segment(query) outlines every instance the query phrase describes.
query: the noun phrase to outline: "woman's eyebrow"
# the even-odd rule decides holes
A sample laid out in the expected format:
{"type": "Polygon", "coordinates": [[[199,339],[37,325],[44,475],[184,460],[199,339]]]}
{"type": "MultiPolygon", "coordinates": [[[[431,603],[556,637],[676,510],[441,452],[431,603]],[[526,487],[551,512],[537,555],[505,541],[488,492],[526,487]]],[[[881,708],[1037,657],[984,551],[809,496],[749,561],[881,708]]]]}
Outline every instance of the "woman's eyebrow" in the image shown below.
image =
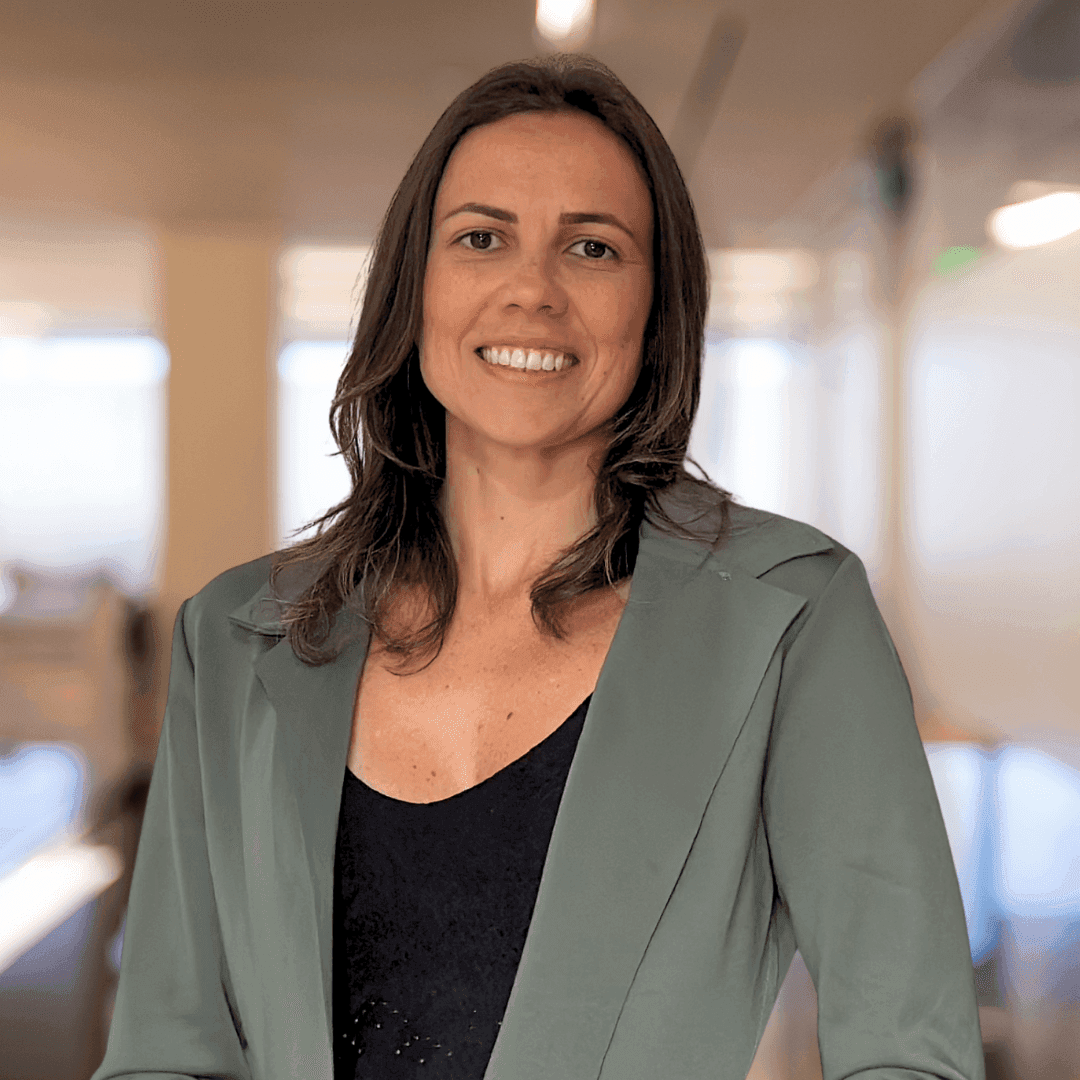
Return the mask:
{"type": "Polygon", "coordinates": [[[575,224],[598,223],[610,225],[621,230],[637,244],[637,239],[628,227],[623,224],[618,218],[613,215],[601,212],[576,212],[574,213],[564,213],[560,215],[560,224],[575,224]]]}
{"type": "Polygon", "coordinates": [[[510,223],[516,223],[518,219],[516,215],[508,211],[478,203],[466,203],[445,215],[443,221],[462,213],[475,213],[510,223]]]}
{"type": "MultiPolygon", "coordinates": [[[[594,223],[607,224],[620,229],[636,243],[637,239],[628,227],[613,215],[601,212],[571,212],[561,214],[559,221],[561,225],[594,223]]],[[[517,223],[518,219],[512,212],[488,205],[476,203],[465,203],[444,216],[443,221],[462,213],[475,213],[509,223],[517,223]]]]}

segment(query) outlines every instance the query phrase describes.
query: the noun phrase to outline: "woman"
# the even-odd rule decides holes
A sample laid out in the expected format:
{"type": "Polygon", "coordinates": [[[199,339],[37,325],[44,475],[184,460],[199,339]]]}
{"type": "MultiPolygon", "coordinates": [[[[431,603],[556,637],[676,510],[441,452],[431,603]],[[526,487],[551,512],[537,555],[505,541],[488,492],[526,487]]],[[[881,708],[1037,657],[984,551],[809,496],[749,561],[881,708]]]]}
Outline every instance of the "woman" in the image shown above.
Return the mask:
{"type": "Polygon", "coordinates": [[[866,1072],[984,1080],[980,1033],[960,892],[905,678],[856,556],[812,527],[738,505],[682,466],[698,400],[707,282],[694,211],[669,148],[641,106],[606,68],[584,58],[565,57],[500,67],[461,94],[436,124],[399,188],[378,238],[360,324],[331,415],[354,488],[306,544],[224,573],[183,606],[176,622],[169,699],[137,858],[109,1050],[94,1078],[168,1075],[276,1080],[428,1075],[511,1080],[744,1077],[797,946],[816,981],[824,1080],[866,1072]]]}

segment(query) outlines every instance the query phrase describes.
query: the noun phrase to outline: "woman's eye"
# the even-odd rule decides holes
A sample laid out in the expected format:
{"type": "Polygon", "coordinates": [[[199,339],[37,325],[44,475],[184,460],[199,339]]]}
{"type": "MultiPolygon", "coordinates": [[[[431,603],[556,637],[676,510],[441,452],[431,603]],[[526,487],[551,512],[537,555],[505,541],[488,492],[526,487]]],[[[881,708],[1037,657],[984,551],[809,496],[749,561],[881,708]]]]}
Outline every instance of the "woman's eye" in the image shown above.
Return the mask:
{"type": "Polygon", "coordinates": [[[492,244],[497,241],[497,237],[492,232],[482,231],[474,231],[467,234],[460,239],[459,243],[467,240],[470,242],[465,246],[471,250],[492,250],[492,244]]]}
{"type": "Polygon", "coordinates": [[[613,249],[604,243],[591,239],[577,242],[572,248],[577,247],[581,247],[584,249],[582,253],[587,258],[596,261],[613,259],[617,257],[613,249]]]}

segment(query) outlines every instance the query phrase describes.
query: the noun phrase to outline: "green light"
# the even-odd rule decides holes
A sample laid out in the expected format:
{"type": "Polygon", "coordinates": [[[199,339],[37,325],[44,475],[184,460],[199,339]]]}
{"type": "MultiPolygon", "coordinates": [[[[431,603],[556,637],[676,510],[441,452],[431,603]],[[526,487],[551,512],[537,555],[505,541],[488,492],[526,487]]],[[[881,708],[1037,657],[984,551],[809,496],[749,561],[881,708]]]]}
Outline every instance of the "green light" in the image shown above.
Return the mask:
{"type": "Polygon", "coordinates": [[[964,268],[972,264],[980,258],[982,253],[980,248],[967,246],[954,246],[946,249],[939,254],[934,262],[933,269],[936,274],[948,276],[957,274],[964,268]]]}

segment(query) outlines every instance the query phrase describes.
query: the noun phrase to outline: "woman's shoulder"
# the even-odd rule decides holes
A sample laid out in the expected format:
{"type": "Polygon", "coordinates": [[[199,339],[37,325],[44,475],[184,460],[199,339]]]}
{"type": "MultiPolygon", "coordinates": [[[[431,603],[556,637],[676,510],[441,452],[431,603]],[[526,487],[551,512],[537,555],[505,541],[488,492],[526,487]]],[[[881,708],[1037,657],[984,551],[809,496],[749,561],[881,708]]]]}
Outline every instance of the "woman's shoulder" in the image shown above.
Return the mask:
{"type": "Polygon", "coordinates": [[[794,637],[819,609],[845,613],[845,617],[860,618],[870,617],[873,623],[880,622],[880,615],[865,565],[858,554],[825,532],[809,523],[757,508],[732,503],[730,510],[730,532],[726,545],[715,558],[717,563],[751,574],[761,582],[805,600],[799,616],[789,630],[794,637]]]}
{"type": "Polygon", "coordinates": [[[770,564],[767,569],[789,558],[825,554],[830,554],[841,561],[852,552],[835,538],[808,522],[758,508],[732,502],[730,509],[730,542],[732,550],[744,554],[757,553],[760,560],[766,563],[775,556],[776,562],[770,564]]]}
{"type": "Polygon", "coordinates": [[[766,584],[803,598],[807,603],[799,622],[804,622],[822,603],[827,592],[832,595],[833,601],[851,609],[877,607],[866,567],[858,554],[825,532],[808,523],[755,508],[739,506],[733,513],[730,560],[751,568],[757,578],[766,584]]]}
{"type": "Polygon", "coordinates": [[[261,596],[270,597],[270,572],[277,553],[272,553],[228,569],[218,575],[186,601],[185,622],[192,629],[208,620],[217,621],[233,616],[239,619],[244,609],[253,608],[261,596]]]}
{"type": "MultiPolygon", "coordinates": [[[[681,483],[660,494],[660,505],[675,523],[695,534],[699,539],[687,542],[704,552],[712,550],[711,561],[715,569],[739,572],[771,581],[779,576],[787,580],[806,576],[806,585],[812,592],[816,581],[829,579],[848,558],[858,558],[842,543],[810,523],[737,502],[722,492],[702,485],[681,483]],[[720,531],[726,525],[722,543],[713,549],[710,542],[720,531]],[[775,573],[782,567],[787,569],[782,573],[775,573]]],[[[659,535],[670,534],[662,525],[656,530],[659,535]]]]}

